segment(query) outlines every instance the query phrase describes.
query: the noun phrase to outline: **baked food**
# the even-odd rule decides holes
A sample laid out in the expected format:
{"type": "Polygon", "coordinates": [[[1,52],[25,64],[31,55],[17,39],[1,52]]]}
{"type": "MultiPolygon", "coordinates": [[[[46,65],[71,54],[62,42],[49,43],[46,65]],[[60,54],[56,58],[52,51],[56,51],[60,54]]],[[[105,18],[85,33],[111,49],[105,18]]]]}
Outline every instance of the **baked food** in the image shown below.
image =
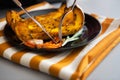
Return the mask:
{"type": "MultiPolygon", "coordinates": [[[[36,40],[49,40],[49,38],[39,26],[38,28],[38,25],[29,18],[24,19],[20,17],[20,16],[17,11],[11,10],[12,11],[8,11],[6,15],[6,20],[7,22],[15,33],[18,38],[26,45],[29,46],[28,44],[25,44],[32,41],[30,40],[35,40],[31,42],[33,43],[34,44],[36,40]]],[[[42,27],[43,25],[44,27],[49,33],[49,34],[57,40],[59,41],[58,36],[58,28],[60,20],[60,19],[64,13],[66,6],[67,5],[62,5],[59,9],[53,12],[50,12],[50,13],[37,16],[34,16],[34,17],[37,21],[41,23],[42,27]]],[[[83,12],[82,14],[81,10],[77,7],[76,6],[73,12],[73,15],[71,15],[67,16],[67,17],[64,21],[62,27],[62,35],[65,36],[71,35],[75,33],[82,28],[84,21],[83,12]]],[[[40,43],[41,46],[38,48],[42,48],[46,46],[42,46],[47,43],[48,44],[50,43],[46,42],[43,42],[42,44],[40,43]]],[[[61,43],[59,47],[61,46],[62,42],[59,43],[61,43]]],[[[56,44],[54,43],[52,42],[52,44],[56,44]]],[[[54,46],[53,47],[54,49],[54,46]]]]}

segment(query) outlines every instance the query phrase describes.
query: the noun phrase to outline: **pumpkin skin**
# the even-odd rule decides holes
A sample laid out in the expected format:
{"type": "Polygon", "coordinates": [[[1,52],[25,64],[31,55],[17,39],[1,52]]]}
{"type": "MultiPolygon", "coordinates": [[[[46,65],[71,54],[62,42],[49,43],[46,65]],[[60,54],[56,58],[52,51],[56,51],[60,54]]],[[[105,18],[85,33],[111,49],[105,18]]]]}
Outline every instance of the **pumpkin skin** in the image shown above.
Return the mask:
{"type": "MultiPolygon", "coordinates": [[[[15,33],[18,38],[23,42],[26,42],[32,39],[39,39],[46,40],[50,39],[42,29],[34,22],[29,18],[24,19],[20,17],[20,16],[17,11],[12,10],[10,11],[8,11],[6,15],[6,20],[7,22],[15,33]]],[[[58,37],[58,31],[59,31],[58,29],[60,21],[61,18],[64,13],[66,6],[67,5],[62,5],[59,9],[53,12],[48,13],[46,14],[35,16],[34,17],[39,23],[40,21],[40,23],[52,37],[58,37]]],[[[68,15],[65,19],[62,26],[62,36],[66,36],[74,34],[83,27],[84,21],[84,16],[82,11],[77,7],[75,7],[73,11],[73,15],[68,15]]]]}

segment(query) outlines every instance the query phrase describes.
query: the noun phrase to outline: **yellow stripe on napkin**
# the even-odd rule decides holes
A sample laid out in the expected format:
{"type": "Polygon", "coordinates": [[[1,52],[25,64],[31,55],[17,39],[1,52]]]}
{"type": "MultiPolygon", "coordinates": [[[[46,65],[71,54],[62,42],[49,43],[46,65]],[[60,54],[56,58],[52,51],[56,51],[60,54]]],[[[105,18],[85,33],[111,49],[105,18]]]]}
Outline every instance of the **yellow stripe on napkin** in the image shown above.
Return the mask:
{"type": "Polygon", "coordinates": [[[32,58],[30,62],[30,66],[32,69],[39,70],[39,65],[42,60],[48,59],[58,54],[54,53],[49,53],[51,54],[46,54],[41,56],[39,55],[36,56],[32,58]]]}
{"type": "Polygon", "coordinates": [[[12,61],[16,63],[20,64],[20,60],[23,55],[29,51],[23,50],[20,51],[16,52],[13,56],[12,54],[11,61],[12,61]]]}
{"type": "Polygon", "coordinates": [[[4,35],[3,31],[4,30],[0,31],[0,36],[3,36],[4,35]]]}
{"type": "Polygon", "coordinates": [[[114,19],[108,18],[106,18],[104,22],[100,25],[102,25],[102,30],[101,34],[102,34],[106,31],[110,24],[114,19]]]}
{"type": "Polygon", "coordinates": [[[0,45],[0,56],[3,56],[4,51],[8,48],[12,46],[8,45],[10,44],[6,42],[1,44],[0,45]]]}

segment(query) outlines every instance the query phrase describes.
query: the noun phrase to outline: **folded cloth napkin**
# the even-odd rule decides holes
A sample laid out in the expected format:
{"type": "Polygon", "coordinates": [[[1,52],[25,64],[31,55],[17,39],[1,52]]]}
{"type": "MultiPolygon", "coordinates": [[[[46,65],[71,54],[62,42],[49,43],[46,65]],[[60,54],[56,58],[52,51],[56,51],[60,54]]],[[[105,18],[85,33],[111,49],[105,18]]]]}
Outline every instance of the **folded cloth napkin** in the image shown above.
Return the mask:
{"type": "MultiPolygon", "coordinates": [[[[27,50],[23,48],[19,48],[19,49],[14,46],[10,45],[5,38],[3,31],[7,21],[3,20],[0,22],[0,56],[5,58],[11,61],[30,68],[31,69],[38,70],[54,76],[65,80],[86,80],[87,77],[95,68],[109,53],[120,41],[120,19],[106,18],[108,17],[99,16],[94,14],[90,14],[100,21],[102,28],[101,34],[95,39],[87,45],[85,46],[70,50],[58,53],[60,52],[34,52],[27,50]]],[[[52,8],[53,6],[46,2],[38,4],[32,6],[26,9],[30,11],[48,8],[52,8]]],[[[21,10],[20,14],[24,13],[21,10]]]]}

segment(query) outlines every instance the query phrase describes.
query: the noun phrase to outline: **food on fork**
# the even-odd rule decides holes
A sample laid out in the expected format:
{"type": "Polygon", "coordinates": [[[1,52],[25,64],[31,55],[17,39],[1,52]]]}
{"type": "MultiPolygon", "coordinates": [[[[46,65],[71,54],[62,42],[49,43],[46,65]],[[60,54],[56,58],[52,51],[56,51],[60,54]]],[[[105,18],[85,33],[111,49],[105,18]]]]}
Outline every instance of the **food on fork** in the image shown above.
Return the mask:
{"type": "MultiPolygon", "coordinates": [[[[43,30],[39,27],[38,26],[34,21],[29,18],[25,18],[25,19],[20,17],[20,16],[17,11],[12,10],[7,12],[6,16],[6,20],[8,24],[12,29],[15,33],[19,40],[21,40],[23,43],[25,45],[32,48],[57,48],[61,47],[64,40],[63,38],[63,41],[59,41],[58,32],[60,30],[58,30],[60,19],[64,13],[66,8],[66,5],[63,5],[57,10],[46,14],[35,16],[34,17],[46,30],[54,39],[58,41],[58,43],[51,42],[53,41],[51,40],[50,39],[43,30]]],[[[83,26],[84,19],[83,18],[83,13],[79,10],[78,6],[77,8],[76,6],[73,12],[75,13],[71,16],[71,15],[66,17],[62,26],[62,33],[63,37],[66,36],[75,34],[76,32],[80,30],[83,26]]]]}

